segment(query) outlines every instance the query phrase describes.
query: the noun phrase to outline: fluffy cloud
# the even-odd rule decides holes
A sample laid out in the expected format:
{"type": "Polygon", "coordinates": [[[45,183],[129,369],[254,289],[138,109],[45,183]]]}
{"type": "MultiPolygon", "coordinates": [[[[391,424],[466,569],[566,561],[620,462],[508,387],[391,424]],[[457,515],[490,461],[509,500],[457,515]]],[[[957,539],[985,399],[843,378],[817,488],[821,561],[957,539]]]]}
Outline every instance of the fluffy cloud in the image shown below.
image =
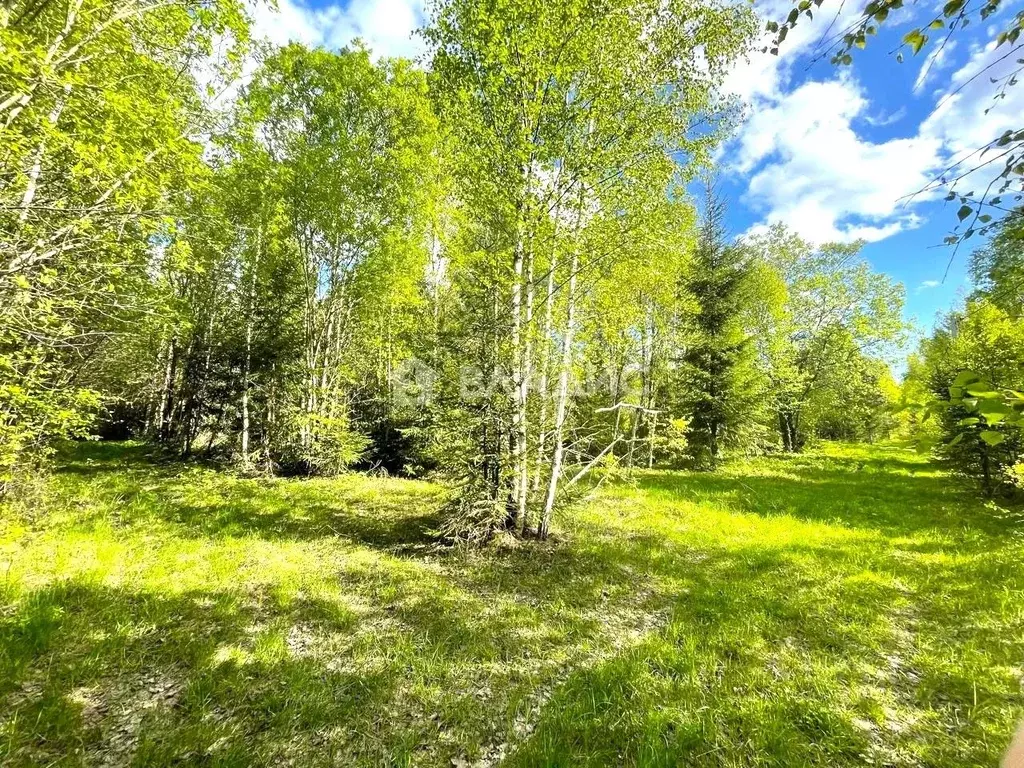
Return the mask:
{"type": "Polygon", "coordinates": [[[340,48],[358,38],[367,44],[375,57],[417,57],[423,50],[422,40],[413,34],[424,22],[424,9],[422,0],[353,0],[343,5],[334,2],[316,8],[302,0],[278,0],[276,11],[261,2],[251,9],[254,21],[254,36],[280,45],[295,41],[311,46],[340,48]]]}
{"type": "MultiPolygon", "coordinates": [[[[875,114],[862,86],[847,74],[837,73],[833,79],[796,85],[793,67],[814,52],[827,18],[797,27],[785,48],[786,57],[757,57],[735,69],[725,86],[749,104],[748,117],[737,137],[719,156],[726,168],[746,178],[745,203],[763,219],[756,229],[772,221],[782,221],[812,241],[880,240],[923,223],[914,208],[936,197],[936,193],[916,194],[948,166],[959,164],[962,171],[978,165],[977,150],[1008,129],[1019,128],[1024,108],[1024,87],[1008,88],[1005,98],[993,101],[994,91],[990,78],[1003,78],[1019,66],[1014,56],[998,62],[1001,53],[991,45],[970,47],[961,66],[943,77],[944,87],[929,96],[935,103],[927,117],[903,137],[877,141],[867,138],[868,127],[879,128],[903,118],[902,109],[889,116],[875,114]]],[[[951,41],[941,53],[934,50],[920,68],[914,90],[919,91],[951,65],[955,46],[951,41]]],[[[979,181],[965,180],[960,188],[982,189],[994,174],[991,168],[976,171],[979,181]]]]}
{"type": "Polygon", "coordinates": [[[920,218],[896,202],[924,186],[940,162],[941,141],[932,137],[918,137],[873,143],[858,136],[853,122],[866,116],[870,104],[854,80],[842,78],[826,82],[808,82],[754,113],[739,136],[731,163],[739,172],[749,175],[745,202],[769,220],[782,220],[811,241],[879,240],[920,224],[920,218]]]}
{"type": "Polygon", "coordinates": [[[922,64],[913,87],[915,92],[919,91],[945,67],[951,62],[951,54],[955,51],[957,44],[955,40],[950,39],[944,44],[939,45],[933,48],[922,64]]]}
{"type": "MultiPolygon", "coordinates": [[[[1003,80],[1019,70],[1018,55],[1005,56],[1010,51],[1005,47],[998,50],[993,42],[985,46],[972,49],[968,61],[953,74],[947,91],[941,95],[934,110],[922,124],[920,130],[922,135],[932,136],[942,141],[954,162],[972,155],[976,150],[997,138],[1006,130],[1020,128],[1024,107],[1024,86],[1007,87],[1004,98],[994,99],[1003,80]],[[996,85],[992,84],[992,79],[1000,82],[996,85]]],[[[969,169],[975,163],[965,163],[969,169]]]]}
{"type": "MultiPolygon", "coordinates": [[[[928,171],[938,166],[938,140],[898,140],[876,143],[862,140],[855,129],[855,120],[879,127],[900,120],[902,113],[875,115],[857,82],[843,75],[826,82],[808,82],[791,89],[795,66],[806,63],[807,58],[822,55],[822,39],[830,29],[844,29],[858,14],[854,4],[843,4],[838,15],[821,12],[813,22],[803,18],[787,39],[781,56],[755,54],[732,71],[722,88],[748,104],[748,117],[738,136],[718,158],[727,168],[748,178],[744,202],[765,218],[750,231],[759,230],[772,221],[783,221],[809,241],[879,240],[920,223],[920,218],[895,202],[918,189],[929,180],[928,171]]],[[[783,18],[791,6],[790,0],[772,0],[756,5],[763,18],[783,18]]]]}
{"type": "MultiPolygon", "coordinates": [[[[813,21],[803,17],[791,31],[784,43],[781,56],[762,53],[760,49],[771,41],[772,35],[765,33],[750,55],[733,68],[725,80],[722,91],[737,97],[754,111],[761,107],[766,102],[773,102],[783,95],[783,91],[792,77],[792,70],[799,56],[807,54],[815,55],[820,52],[823,34],[829,29],[837,30],[844,28],[858,16],[859,5],[852,3],[840,3],[837,14],[821,10],[813,21]]],[[[756,7],[757,14],[764,20],[779,20],[785,18],[793,6],[792,0],[757,0],[756,7]]]]}

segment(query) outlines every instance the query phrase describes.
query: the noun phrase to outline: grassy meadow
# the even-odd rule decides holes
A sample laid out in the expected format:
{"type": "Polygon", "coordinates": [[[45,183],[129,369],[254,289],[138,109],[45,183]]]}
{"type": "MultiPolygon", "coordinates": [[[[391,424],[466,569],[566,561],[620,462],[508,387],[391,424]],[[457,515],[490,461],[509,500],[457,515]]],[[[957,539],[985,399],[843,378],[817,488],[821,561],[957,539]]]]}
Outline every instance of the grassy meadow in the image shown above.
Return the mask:
{"type": "Polygon", "coordinates": [[[430,483],[351,475],[329,480],[245,479],[202,466],[154,461],[138,443],[85,443],[68,450],[31,505],[3,510],[0,529],[0,765],[593,766],[995,766],[1024,707],[1024,526],[1015,514],[978,499],[921,457],[899,448],[829,445],[809,454],[732,464],[715,474],[639,471],[632,484],[603,486],[560,520],[554,539],[544,544],[502,541],[485,551],[445,550],[429,536],[445,492],[430,483]]]}

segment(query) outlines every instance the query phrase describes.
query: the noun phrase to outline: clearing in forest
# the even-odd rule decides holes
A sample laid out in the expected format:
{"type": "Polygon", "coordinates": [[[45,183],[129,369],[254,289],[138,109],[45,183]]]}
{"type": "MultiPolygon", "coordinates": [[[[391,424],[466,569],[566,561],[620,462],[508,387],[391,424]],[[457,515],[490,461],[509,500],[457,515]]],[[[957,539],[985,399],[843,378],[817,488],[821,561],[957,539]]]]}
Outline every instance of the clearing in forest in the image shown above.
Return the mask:
{"type": "Polygon", "coordinates": [[[995,766],[1024,704],[1021,687],[1024,652],[1024,543],[1018,518],[961,490],[926,460],[899,448],[828,445],[813,453],[729,465],[717,474],[640,471],[633,486],[605,486],[563,518],[553,541],[454,552],[435,547],[429,535],[444,491],[429,483],[348,475],[329,480],[242,479],[205,467],[152,462],[139,444],[80,444],[66,456],[31,508],[7,509],[0,520],[0,761],[5,765],[332,765],[995,766]]]}

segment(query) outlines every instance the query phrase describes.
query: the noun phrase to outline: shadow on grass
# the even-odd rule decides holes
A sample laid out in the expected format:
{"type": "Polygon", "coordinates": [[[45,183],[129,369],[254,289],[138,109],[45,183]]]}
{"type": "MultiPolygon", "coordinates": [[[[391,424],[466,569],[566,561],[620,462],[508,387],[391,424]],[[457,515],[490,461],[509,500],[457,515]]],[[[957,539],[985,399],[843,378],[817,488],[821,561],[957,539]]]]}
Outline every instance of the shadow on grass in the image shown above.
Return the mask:
{"type": "Polygon", "coordinates": [[[640,487],[645,490],[674,496],[681,500],[726,504],[737,511],[762,515],[785,514],[810,522],[839,523],[846,527],[876,530],[890,537],[909,536],[927,530],[945,530],[954,534],[969,529],[993,536],[1000,536],[1022,527],[1018,516],[1000,517],[979,503],[977,497],[957,481],[936,473],[919,459],[896,456],[874,458],[829,458],[825,460],[799,456],[773,459],[772,470],[782,470],[784,474],[747,474],[743,475],[682,472],[649,472],[640,476],[640,487]]]}
{"type": "MultiPolygon", "coordinates": [[[[706,650],[698,685],[715,694],[718,657],[738,675],[749,675],[761,662],[762,648],[790,634],[814,652],[857,656],[860,639],[837,629],[850,612],[832,604],[829,623],[816,626],[796,595],[768,594],[771,578],[791,579],[783,552],[750,559],[723,552],[701,558],[664,542],[637,538],[598,557],[555,547],[540,558],[523,551],[457,565],[457,576],[381,569],[341,569],[337,581],[348,600],[280,596],[272,591],[205,591],[165,595],[71,580],[29,593],[0,623],[0,700],[6,713],[0,755],[6,765],[34,765],[76,754],[92,761],[153,766],[179,764],[268,765],[287,760],[303,765],[452,764],[454,758],[481,756],[487,746],[516,738],[515,720],[568,680],[555,700],[572,712],[593,696],[607,700],[606,716],[614,711],[612,683],[600,671],[620,658],[634,658],[633,644],[669,637],[683,618],[703,644],[722,638],[706,650]],[[661,551],[653,576],[673,579],[638,591],[635,567],[656,549],[661,551]]],[[[596,755],[630,747],[628,724],[602,733],[596,755]]],[[[605,716],[593,711],[573,727],[592,737],[605,716]]],[[[806,689],[786,693],[787,706],[796,706],[806,689]]],[[[843,604],[864,605],[862,589],[843,604]]]]}
{"type": "Polygon", "coordinates": [[[50,762],[155,765],[210,763],[244,765],[297,757],[314,746],[309,739],[322,730],[344,724],[355,729],[381,728],[374,715],[390,701],[401,676],[396,669],[331,666],[290,649],[281,625],[330,627],[343,632],[356,624],[353,616],[340,614],[334,606],[306,600],[275,607],[272,600],[237,593],[195,592],[178,595],[148,594],[71,582],[35,592],[22,602],[18,612],[0,622],[0,700],[5,700],[4,743],[0,742],[0,762],[6,765],[42,765],[50,762]]]}
{"type": "MultiPolygon", "coordinates": [[[[560,588],[528,578],[518,586],[562,600],[614,589],[637,589],[637,573],[653,588],[645,603],[664,609],[667,620],[628,645],[577,669],[562,682],[540,713],[537,728],[512,754],[506,765],[792,766],[927,765],[931,766],[996,765],[1024,708],[1018,660],[1024,649],[1024,614],[1006,602],[1024,586],[1016,563],[1020,549],[965,554],[955,545],[936,546],[924,557],[907,556],[904,550],[870,552],[860,544],[696,552],[677,549],[646,539],[625,546],[608,545],[594,580],[579,578],[589,570],[573,555],[550,567],[560,588]]],[[[519,571],[518,563],[492,565],[505,572],[498,580],[519,571]]]]}
{"type": "Polygon", "coordinates": [[[422,494],[391,493],[386,504],[360,503],[357,499],[339,498],[332,501],[320,501],[294,494],[289,504],[282,505],[278,496],[272,490],[264,492],[256,491],[243,500],[179,505],[162,517],[194,534],[209,536],[235,536],[256,535],[262,538],[313,539],[332,536],[339,536],[364,545],[397,553],[413,553],[434,542],[432,532],[439,525],[439,514],[434,503],[425,503],[422,494]],[[429,508],[420,514],[409,511],[425,505],[429,508]]]}
{"type": "Polygon", "coordinates": [[[175,454],[167,452],[152,444],[134,441],[122,441],[84,440],[64,442],[59,453],[56,471],[57,475],[69,475],[89,478],[103,475],[112,471],[143,471],[169,476],[178,474],[189,466],[216,466],[198,459],[192,459],[186,464],[175,454]]]}
{"type": "Polygon", "coordinates": [[[171,462],[140,443],[73,443],[62,460],[58,473],[78,481],[91,499],[96,501],[92,520],[113,519],[120,525],[135,525],[153,521],[168,522],[195,536],[248,536],[309,540],[338,535],[376,548],[399,551],[419,549],[433,541],[430,532],[437,527],[443,491],[427,484],[395,479],[371,479],[355,474],[329,479],[248,478],[212,471],[199,465],[171,462]]]}
{"type": "MultiPolygon", "coordinates": [[[[288,760],[301,765],[383,765],[417,763],[443,766],[513,737],[502,725],[539,701],[534,694],[554,688],[567,668],[592,660],[594,651],[653,629],[649,615],[666,605],[664,594],[652,592],[639,598],[630,587],[633,580],[614,560],[606,566],[555,548],[541,562],[523,552],[497,557],[495,566],[457,584],[446,575],[408,567],[342,566],[336,575],[339,599],[285,596],[272,590],[194,590],[179,594],[110,587],[78,579],[58,583],[3,602],[17,607],[0,618],[0,760],[4,765],[38,765],[78,756],[88,762],[155,766],[179,764],[269,765],[288,760]],[[533,562],[532,577],[516,592],[502,587],[503,574],[533,562]]],[[[463,573],[482,563],[457,563],[463,573]]]]}
{"type": "Polygon", "coordinates": [[[910,475],[922,465],[878,458],[874,469],[835,459],[786,461],[784,475],[721,476],[653,472],[642,477],[641,489],[649,497],[717,503],[767,517],[785,513],[806,521],[835,521],[864,533],[826,543],[771,540],[721,543],[581,521],[560,544],[478,553],[392,557],[423,540],[438,498],[422,484],[364,483],[357,476],[328,483],[215,478],[161,466],[155,479],[144,455],[89,453],[78,456],[90,473],[78,475],[126,524],[169,523],[190,535],[307,539],[341,536],[379,552],[366,562],[331,566],[332,597],[310,597],[268,588],[157,593],[72,580],[20,595],[0,623],[0,762],[20,765],[103,756],[114,764],[321,765],[450,765],[492,754],[491,746],[507,744],[510,765],[790,766],[919,765],[993,765],[1023,701],[1014,668],[1024,654],[1019,605],[1019,550],[1003,545],[1010,528],[987,523],[936,477],[910,475]],[[958,539],[954,534],[967,526],[984,534],[985,547],[958,539]],[[94,463],[110,464],[109,476],[91,471],[94,463]]]}
{"type": "Polygon", "coordinates": [[[882,557],[886,566],[866,573],[863,554],[851,549],[797,546],[756,551],[697,551],[651,535],[591,541],[585,549],[564,546],[447,560],[443,574],[418,569],[342,568],[336,575],[344,600],[281,596],[271,591],[203,591],[164,595],[69,581],[28,594],[0,624],[1,706],[7,713],[0,753],[6,765],[33,765],[76,753],[115,764],[322,765],[439,764],[486,755],[489,745],[519,742],[510,765],[862,765],[866,756],[922,748],[931,765],[980,765],[995,759],[1009,708],[1021,706],[1017,683],[988,673],[988,667],[1011,664],[1021,646],[984,635],[1000,607],[972,592],[952,600],[948,589],[911,597],[913,585],[1014,577],[1015,562],[924,564],[882,557]],[[989,656],[949,654],[929,666],[916,659],[917,642],[901,639],[899,622],[912,604],[918,628],[989,656]],[[932,743],[917,723],[922,718],[945,737],[932,743]]]}

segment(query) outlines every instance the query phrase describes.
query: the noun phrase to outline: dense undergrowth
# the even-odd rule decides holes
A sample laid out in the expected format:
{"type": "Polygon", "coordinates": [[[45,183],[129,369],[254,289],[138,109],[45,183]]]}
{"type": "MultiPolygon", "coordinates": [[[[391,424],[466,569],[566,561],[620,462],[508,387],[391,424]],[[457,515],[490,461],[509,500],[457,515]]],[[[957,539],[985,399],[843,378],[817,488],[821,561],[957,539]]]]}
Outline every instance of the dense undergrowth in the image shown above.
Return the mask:
{"type": "Polygon", "coordinates": [[[718,473],[638,472],[635,485],[606,486],[564,518],[554,541],[545,544],[506,542],[483,551],[444,550],[430,536],[445,493],[428,483],[347,475],[333,480],[241,479],[211,469],[152,461],[140,444],[80,444],[68,452],[32,507],[7,508],[0,519],[0,762],[6,765],[462,765],[913,766],[992,766],[1023,711],[1024,591],[1022,523],[1014,513],[979,501],[922,458],[897,448],[828,446],[815,453],[729,465],[718,473]]]}

